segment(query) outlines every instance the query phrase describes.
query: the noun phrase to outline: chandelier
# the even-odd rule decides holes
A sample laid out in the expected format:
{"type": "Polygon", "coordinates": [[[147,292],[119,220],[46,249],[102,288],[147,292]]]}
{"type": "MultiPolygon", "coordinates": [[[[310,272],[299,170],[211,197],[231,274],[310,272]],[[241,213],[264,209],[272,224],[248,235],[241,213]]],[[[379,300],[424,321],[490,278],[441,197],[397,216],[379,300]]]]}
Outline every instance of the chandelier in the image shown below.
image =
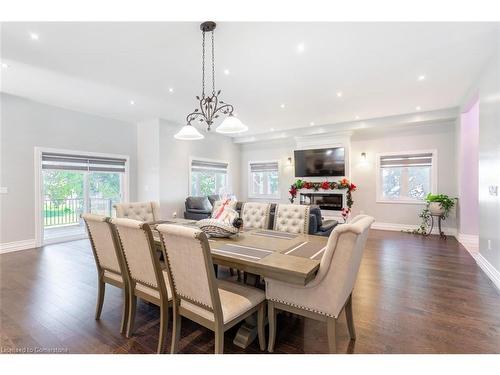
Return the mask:
{"type": "Polygon", "coordinates": [[[193,140],[205,138],[193,125],[192,122],[198,121],[207,125],[207,131],[210,131],[211,127],[216,119],[221,115],[227,116],[219,126],[215,129],[217,133],[228,134],[233,134],[247,131],[248,127],[243,124],[238,118],[233,115],[234,107],[230,104],[226,103],[219,98],[221,90],[216,90],[215,83],[215,74],[214,31],[216,27],[216,22],[207,21],[201,24],[200,28],[202,32],[202,89],[201,96],[196,96],[200,106],[186,116],[186,125],[173,137],[183,140],[193,140]],[[211,85],[212,90],[210,94],[205,94],[205,47],[206,33],[211,33],[211,85]]]}

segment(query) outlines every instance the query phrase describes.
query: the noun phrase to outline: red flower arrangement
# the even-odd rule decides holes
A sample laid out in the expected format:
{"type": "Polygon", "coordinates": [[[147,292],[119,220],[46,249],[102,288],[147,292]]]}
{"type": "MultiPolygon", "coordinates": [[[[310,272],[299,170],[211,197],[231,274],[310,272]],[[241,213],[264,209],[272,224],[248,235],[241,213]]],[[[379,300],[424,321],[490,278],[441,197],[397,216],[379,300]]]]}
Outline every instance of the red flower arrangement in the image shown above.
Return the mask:
{"type": "Polygon", "coordinates": [[[343,178],[343,179],[337,182],[330,182],[326,181],[322,182],[316,182],[304,181],[300,179],[296,180],[294,184],[292,184],[289,191],[290,195],[290,202],[293,203],[297,195],[299,189],[313,189],[317,192],[320,188],[324,190],[343,189],[347,189],[346,198],[346,202],[347,210],[345,218],[343,209],[342,215],[346,221],[351,209],[353,202],[351,193],[357,189],[357,186],[353,183],[350,182],[347,178],[343,178]]]}

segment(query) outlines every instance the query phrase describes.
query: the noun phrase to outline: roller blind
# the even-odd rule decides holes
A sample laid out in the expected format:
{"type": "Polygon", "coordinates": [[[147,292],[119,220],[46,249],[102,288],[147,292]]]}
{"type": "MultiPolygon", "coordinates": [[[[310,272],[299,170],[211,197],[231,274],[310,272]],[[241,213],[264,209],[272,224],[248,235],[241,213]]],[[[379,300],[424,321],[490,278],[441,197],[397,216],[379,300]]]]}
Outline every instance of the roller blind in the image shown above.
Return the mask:
{"type": "Polygon", "coordinates": [[[278,162],[253,162],[255,163],[250,163],[250,171],[251,173],[262,172],[267,172],[278,171],[278,162]]]}
{"type": "Polygon", "coordinates": [[[75,155],[52,153],[42,153],[42,169],[73,170],[107,172],[125,172],[126,163],[126,159],[119,158],[99,157],[80,155],[75,155]]]}
{"type": "Polygon", "coordinates": [[[213,171],[219,173],[227,173],[228,165],[228,163],[222,162],[203,161],[199,160],[192,160],[191,165],[191,170],[200,172],[213,171]]]}
{"type": "Polygon", "coordinates": [[[410,154],[392,155],[380,156],[380,167],[383,168],[401,167],[424,166],[432,166],[433,153],[421,153],[419,154],[410,154]]]}

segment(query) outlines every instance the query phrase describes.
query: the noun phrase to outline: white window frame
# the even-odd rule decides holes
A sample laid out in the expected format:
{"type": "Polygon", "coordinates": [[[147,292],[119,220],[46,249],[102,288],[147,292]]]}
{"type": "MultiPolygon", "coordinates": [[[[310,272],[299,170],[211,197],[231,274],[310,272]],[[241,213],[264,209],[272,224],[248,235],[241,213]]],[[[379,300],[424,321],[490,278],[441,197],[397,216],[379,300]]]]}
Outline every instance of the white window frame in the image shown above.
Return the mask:
{"type": "MultiPolygon", "coordinates": [[[[129,202],[130,181],[129,177],[130,163],[130,156],[118,154],[91,152],[78,150],[60,149],[34,146],[34,174],[35,196],[35,243],[37,247],[47,244],[79,239],[88,237],[86,234],[72,238],[66,237],[50,241],[44,240],[44,231],[43,202],[44,198],[43,193],[43,181],[42,158],[42,153],[54,153],[72,155],[78,154],[93,157],[120,158],[126,160],[125,169],[122,180],[122,202],[129,202]]],[[[85,202],[88,200],[85,197],[85,202]]]]}
{"type": "MultiPolygon", "coordinates": [[[[227,164],[227,185],[226,187],[227,191],[226,193],[230,195],[235,194],[232,190],[231,176],[232,174],[231,168],[231,164],[228,160],[215,159],[199,157],[192,156],[189,158],[189,162],[188,169],[189,169],[188,194],[189,196],[193,196],[192,187],[192,164],[193,160],[199,161],[219,163],[223,163],[227,164]]],[[[220,194],[216,192],[215,194],[220,194]]]]}
{"type": "Polygon", "coordinates": [[[424,150],[415,150],[392,152],[377,153],[376,156],[376,203],[406,204],[413,204],[422,205],[426,204],[425,200],[403,199],[386,199],[382,197],[381,172],[380,161],[381,157],[397,155],[407,155],[427,153],[432,153],[431,180],[431,194],[437,194],[438,178],[438,153],[436,149],[426,149],[424,150]]]}
{"type": "Polygon", "coordinates": [[[253,160],[248,162],[247,172],[248,190],[248,198],[255,199],[266,199],[277,200],[281,199],[281,184],[280,186],[281,178],[281,164],[280,160],[253,160]],[[253,182],[251,170],[251,165],[256,163],[278,163],[278,192],[275,194],[254,194],[253,189],[252,182],[253,182]]]}

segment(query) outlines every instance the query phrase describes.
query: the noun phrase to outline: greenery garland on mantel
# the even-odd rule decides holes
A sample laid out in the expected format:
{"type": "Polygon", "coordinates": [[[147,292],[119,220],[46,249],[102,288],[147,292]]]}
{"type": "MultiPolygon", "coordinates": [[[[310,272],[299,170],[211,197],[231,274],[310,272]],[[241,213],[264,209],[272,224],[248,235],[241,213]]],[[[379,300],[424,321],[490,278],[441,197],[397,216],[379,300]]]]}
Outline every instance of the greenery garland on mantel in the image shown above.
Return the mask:
{"type": "Polygon", "coordinates": [[[352,206],[354,202],[352,198],[352,192],[356,190],[357,186],[349,181],[348,179],[344,178],[336,182],[331,182],[327,181],[321,182],[315,182],[305,181],[300,179],[296,180],[294,184],[292,184],[289,191],[290,195],[289,199],[292,204],[297,196],[298,190],[303,189],[312,189],[315,191],[319,191],[319,189],[326,190],[333,190],[337,189],[342,190],[346,189],[346,205],[350,211],[352,206]]]}

